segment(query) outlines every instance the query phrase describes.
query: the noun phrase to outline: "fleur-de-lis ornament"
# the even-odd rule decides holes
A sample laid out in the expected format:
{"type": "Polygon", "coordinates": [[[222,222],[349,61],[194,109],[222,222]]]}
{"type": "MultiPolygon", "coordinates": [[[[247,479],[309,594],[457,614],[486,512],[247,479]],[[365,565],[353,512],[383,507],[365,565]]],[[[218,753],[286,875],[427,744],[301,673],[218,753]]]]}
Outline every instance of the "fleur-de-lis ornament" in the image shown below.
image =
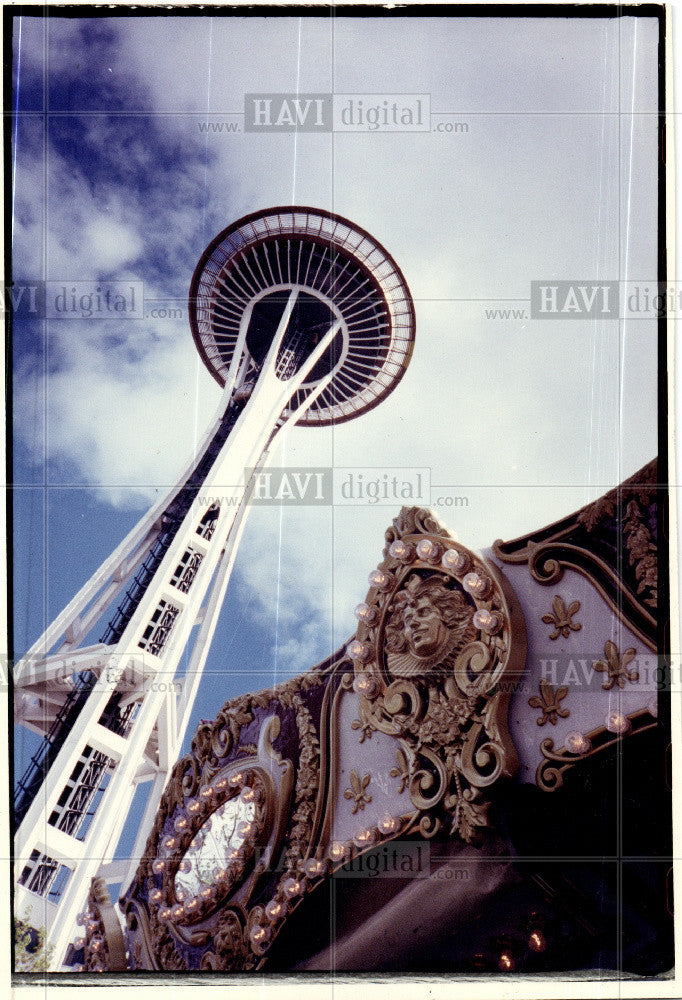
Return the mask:
{"type": "Polygon", "coordinates": [[[398,747],[396,752],[397,762],[397,766],[392,767],[389,773],[391,777],[400,778],[400,783],[399,794],[401,794],[408,786],[411,775],[411,771],[407,756],[402,748],[398,747]]]}
{"type": "Polygon", "coordinates": [[[574,614],[576,614],[580,607],[580,601],[572,601],[567,608],[563,599],[557,594],[552,603],[553,613],[548,613],[542,616],[542,621],[546,623],[554,626],[554,631],[550,634],[549,638],[555,640],[561,636],[565,638],[569,636],[571,631],[578,631],[582,628],[582,624],[572,620],[574,614]]]}
{"type": "Polygon", "coordinates": [[[600,660],[593,662],[593,667],[596,671],[608,674],[601,687],[605,690],[610,690],[616,683],[620,688],[624,688],[626,681],[636,681],[640,678],[637,670],[628,671],[627,666],[635,657],[636,653],[634,648],[627,649],[621,656],[615,643],[609,640],[605,643],[604,650],[606,660],[600,660]]]}
{"type": "Polygon", "coordinates": [[[354,801],[351,811],[354,815],[359,810],[364,810],[365,804],[372,802],[372,796],[364,793],[370,782],[371,776],[368,772],[361,780],[356,770],[351,770],[350,775],[350,779],[351,787],[345,789],[344,796],[347,799],[353,799],[354,801]]]}
{"type": "Polygon", "coordinates": [[[556,725],[558,717],[564,718],[569,716],[569,710],[561,707],[560,702],[566,697],[569,687],[561,686],[554,692],[553,686],[544,679],[540,683],[541,697],[535,696],[531,697],[528,702],[531,707],[540,708],[543,714],[537,720],[537,724],[542,727],[548,720],[552,725],[556,725]]]}
{"type": "Polygon", "coordinates": [[[360,736],[359,743],[363,743],[367,739],[371,739],[373,734],[373,729],[371,725],[363,720],[356,718],[351,722],[351,729],[361,731],[360,736]]]}

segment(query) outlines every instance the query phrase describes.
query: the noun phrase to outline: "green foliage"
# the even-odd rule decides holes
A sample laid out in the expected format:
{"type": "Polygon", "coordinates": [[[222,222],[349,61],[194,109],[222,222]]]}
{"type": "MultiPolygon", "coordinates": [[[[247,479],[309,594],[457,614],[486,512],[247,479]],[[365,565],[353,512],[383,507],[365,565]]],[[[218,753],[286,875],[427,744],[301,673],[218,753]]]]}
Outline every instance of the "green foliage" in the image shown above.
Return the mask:
{"type": "Polygon", "coordinates": [[[23,973],[44,972],[48,970],[53,952],[53,945],[46,946],[46,930],[44,926],[37,929],[32,929],[30,922],[31,909],[27,909],[24,921],[16,916],[14,921],[15,933],[15,973],[23,973]]]}

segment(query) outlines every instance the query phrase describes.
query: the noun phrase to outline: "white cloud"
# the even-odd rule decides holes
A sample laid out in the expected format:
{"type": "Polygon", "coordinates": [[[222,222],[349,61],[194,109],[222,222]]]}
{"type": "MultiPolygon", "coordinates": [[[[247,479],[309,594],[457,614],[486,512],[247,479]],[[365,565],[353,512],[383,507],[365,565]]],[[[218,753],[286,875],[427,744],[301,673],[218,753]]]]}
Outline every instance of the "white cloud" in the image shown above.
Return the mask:
{"type": "Polygon", "coordinates": [[[143,241],[140,234],[131,226],[119,221],[111,210],[110,210],[87,223],[83,233],[84,250],[102,271],[116,271],[126,266],[139,257],[143,249],[143,241]]]}
{"type": "MultiPolygon", "coordinates": [[[[435,481],[470,497],[470,504],[449,514],[463,542],[482,546],[499,536],[511,537],[560,517],[649,460],[656,448],[655,328],[629,327],[623,355],[617,325],[485,319],[485,309],[527,297],[532,278],[617,276],[628,203],[637,213],[629,235],[629,274],[655,271],[655,121],[638,115],[631,161],[625,156],[629,119],[599,112],[617,109],[631,74],[629,28],[624,21],[424,20],[396,21],[308,18],[297,18],[116,18],[111,74],[120,85],[134,79],[133,101],[153,114],[147,135],[129,131],[121,145],[122,118],[98,116],[81,120],[83,144],[110,166],[94,180],[86,157],[49,145],[46,164],[28,124],[18,150],[14,267],[52,278],[75,280],[111,272],[133,279],[145,272],[147,297],[186,297],[193,265],[213,235],[244,212],[294,200],[346,214],[384,243],[403,269],[417,304],[417,341],[409,372],[391,397],[360,420],[331,430],[295,430],[287,435],[284,461],[310,465],[430,466],[435,481]],[[470,126],[464,135],[235,135],[198,133],[197,116],[241,112],[244,92],[293,91],[306,91],[430,92],[434,111],[450,111],[470,126]],[[44,168],[48,171],[47,233],[43,232],[44,168]],[[626,359],[624,407],[618,364],[626,359]]],[[[185,317],[177,321],[49,326],[55,369],[36,379],[26,366],[17,376],[18,431],[29,448],[41,443],[28,418],[46,390],[49,457],[102,491],[111,504],[142,506],[178,473],[218,400],[216,387],[197,360],[185,317]]],[[[299,669],[348,635],[367,574],[380,556],[384,529],[398,509],[360,508],[349,511],[286,511],[280,548],[278,512],[252,512],[238,564],[249,616],[271,634],[282,670],[299,669]]],[[[76,79],[88,70],[82,35],[64,19],[55,30],[51,67],[76,79]]],[[[650,51],[640,24],[637,109],[650,108],[656,92],[641,74],[650,51]]],[[[33,69],[41,65],[35,38],[25,51],[33,69]]]]}
{"type": "MultiPolygon", "coordinates": [[[[35,422],[30,418],[44,397],[47,411],[42,414],[43,429],[37,436],[38,447],[47,446],[47,456],[59,463],[50,480],[57,485],[75,469],[78,481],[100,487],[100,498],[116,506],[147,506],[161,488],[169,487],[196,447],[197,440],[212,415],[214,392],[197,395],[187,386],[199,364],[190,337],[157,337],[145,322],[72,321],[53,321],[49,328],[54,350],[62,360],[58,371],[19,381],[15,396],[16,432],[29,448],[36,440],[35,422]],[[105,342],[116,336],[118,345],[107,350],[105,342]],[[89,337],[82,336],[86,325],[94,328],[89,337]],[[197,399],[201,404],[197,415],[194,410],[197,399]]],[[[201,372],[201,379],[208,383],[208,376],[201,372]]]]}

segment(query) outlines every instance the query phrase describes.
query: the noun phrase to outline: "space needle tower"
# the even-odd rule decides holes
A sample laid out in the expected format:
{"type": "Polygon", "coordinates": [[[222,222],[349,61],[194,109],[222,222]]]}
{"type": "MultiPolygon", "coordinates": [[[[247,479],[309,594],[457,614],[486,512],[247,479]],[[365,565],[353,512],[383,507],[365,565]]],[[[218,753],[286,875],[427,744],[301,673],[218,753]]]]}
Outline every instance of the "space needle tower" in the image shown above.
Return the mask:
{"type": "Polygon", "coordinates": [[[64,968],[93,875],[125,887],[136,869],[172,768],[178,757],[243,530],[251,491],[278,435],[288,426],[327,426],[354,418],[380,403],[400,381],[410,360],[414,337],[414,307],[404,279],[394,260],[368,233],[339,216],[305,207],[281,207],[248,215],[218,234],[202,255],[192,279],[189,304],[192,334],[202,359],[223,390],[219,409],[201,444],[175,485],[141,520],[19,662],[14,673],[16,721],[45,738],[15,790],[15,913],[21,918],[30,908],[30,924],[45,927],[53,952],[51,969],[64,968]],[[145,785],[146,803],[130,860],[113,861],[135,792],[145,785]]]}

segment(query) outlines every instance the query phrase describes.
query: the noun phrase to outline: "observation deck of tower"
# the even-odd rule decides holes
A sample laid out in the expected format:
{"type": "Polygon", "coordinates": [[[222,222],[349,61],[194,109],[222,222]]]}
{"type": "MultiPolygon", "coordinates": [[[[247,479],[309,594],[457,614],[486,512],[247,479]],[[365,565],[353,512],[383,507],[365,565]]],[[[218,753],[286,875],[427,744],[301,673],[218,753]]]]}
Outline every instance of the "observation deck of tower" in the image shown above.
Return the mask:
{"type": "Polygon", "coordinates": [[[365,232],[344,219],[308,208],[279,208],[246,216],[215,238],[201,258],[191,283],[190,314],[194,341],[209,371],[222,387],[241,361],[244,382],[262,363],[285,309],[292,309],[290,328],[280,360],[282,379],[294,372],[297,360],[318,343],[322,332],[337,324],[335,338],[292,401],[292,407],[305,400],[306,392],[332,370],[335,377],[297,421],[299,425],[321,426],[348,420],[375,406],[391,392],[404,373],[411,356],[414,337],[414,307],[400,270],[386,252],[365,232]],[[245,341],[248,360],[242,355],[245,341]]]}
{"type": "Polygon", "coordinates": [[[18,917],[31,908],[34,926],[45,925],[54,951],[53,970],[73,965],[75,923],[94,875],[124,887],[136,869],[165,786],[180,751],[243,531],[251,490],[280,431],[292,425],[324,427],[354,418],[382,402],[401,380],[412,354],[415,325],[413,302],[399,266],[369,234],[342,217],[308,207],[279,207],[245,216],[217,236],[202,255],[191,282],[189,306],[192,334],[205,365],[224,391],[217,413],[194,458],[171,489],[153,506],[15,667],[15,720],[45,738],[15,789],[15,904],[18,917]],[[144,782],[152,783],[130,860],[113,861],[136,789],[144,782]],[[170,684],[185,657],[189,663],[182,679],[170,684]],[[149,685],[149,678],[162,672],[166,685],[149,685]]]}

